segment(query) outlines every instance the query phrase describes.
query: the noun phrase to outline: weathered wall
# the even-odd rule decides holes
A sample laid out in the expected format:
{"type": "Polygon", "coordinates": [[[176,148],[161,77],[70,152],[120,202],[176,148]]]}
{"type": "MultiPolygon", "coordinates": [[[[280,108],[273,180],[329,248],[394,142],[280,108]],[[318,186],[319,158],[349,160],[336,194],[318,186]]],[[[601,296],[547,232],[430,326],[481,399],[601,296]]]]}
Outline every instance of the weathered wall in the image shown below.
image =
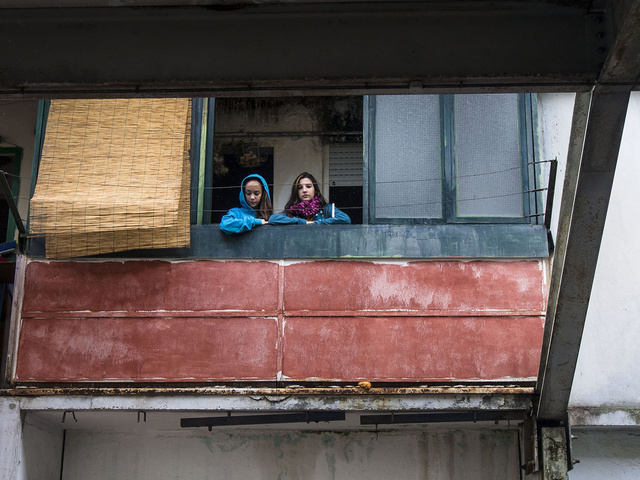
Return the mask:
{"type": "MultiPolygon", "coordinates": [[[[608,413],[619,408],[638,408],[640,404],[640,384],[637,380],[637,367],[640,363],[640,351],[637,347],[637,340],[640,336],[640,324],[637,320],[640,316],[640,251],[637,247],[637,240],[640,235],[640,224],[635,220],[638,205],[637,194],[640,165],[637,154],[640,147],[640,93],[632,92],[630,100],[604,232],[570,401],[571,407],[604,408],[608,413]]],[[[568,148],[573,100],[573,94],[539,94],[541,141],[542,154],[544,158],[558,157],[560,164],[558,181],[561,186],[568,148]]],[[[556,194],[556,212],[559,208],[561,191],[556,194]]]]}
{"type": "Polygon", "coordinates": [[[580,461],[569,474],[569,480],[600,480],[604,478],[612,478],[616,480],[637,480],[640,476],[640,436],[637,430],[613,429],[606,430],[584,429],[573,429],[574,435],[578,437],[573,442],[573,456],[580,461]]]}
{"type": "Polygon", "coordinates": [[[571,397],[571,406],[640,407],[640,383],[637,375],[640,362],[640,350],[637,345],[640,334],[640,252],[637,244],[640,237],[640,224],[637,220],[638,200],[638,181],[640,177],[639,151],[640,147],[640,92],[633,92],[629,106],[599,258],[571,397]]]}
{"type": "Polygon", "coordinates": [[[24,464],[21,422],[21,414],[19,406],[19,402],[11,398],[0,396],[0,478],[5,479],[24,479],[24,473],[21,469],[21,464],[24,464]]]}
{"type": "Polygon", "coordinates": [[[536,376],[542,336],[545,289],[543,261],[454,261],[376,262],[344,261],[268,262],[217,261],[165,262],[161,261],[59,262],[32,261],[27,266],[15,380],[19,382],[62,381],[273,381],[277,380],[354,382],[359,380],[408,382],[478,380],[531,380],[536,376]]]}
{"type": "Polygon", "coordinates": [[[135,433],[67,431],[63,480],[140,479],[170,480],[205,478],[233,480],[260,479],[383,479],[400,478],[408,480],[428,478],[432,480],[456,479],[511,480],[519,478],[517,430],[467,430],[443,428],[431,431],[379,432],[332,432],[245,430],[188,432],[178,431],[135,433]]]}
{"type": "MultiPolygon", "coordinates": [[[[638,203],[637,194],[640,165],[638,154],[640,146],[640,93],[632,92],[630,100],[602,242],[570,399],[570,414],[576,438],[573,442],[573,456],[580,461],[569,474],[570,480],[588,480],[606,477],[625,480],[640,478],[640,448],[638,427],[640,423],[640,384],[637,377],[640,354],[637,344],[640,337],[640,251],[637,247],[640,227],[636,220],[638,203]]],[[[542,135],[541,142],[545,158],[559,157],[562,173],[566,160],[570,129],[572,95],[539,94],[539,100],[542,135]]],[[[555,205],[559,206],[561,192],[557,192],[555,205]]]]}

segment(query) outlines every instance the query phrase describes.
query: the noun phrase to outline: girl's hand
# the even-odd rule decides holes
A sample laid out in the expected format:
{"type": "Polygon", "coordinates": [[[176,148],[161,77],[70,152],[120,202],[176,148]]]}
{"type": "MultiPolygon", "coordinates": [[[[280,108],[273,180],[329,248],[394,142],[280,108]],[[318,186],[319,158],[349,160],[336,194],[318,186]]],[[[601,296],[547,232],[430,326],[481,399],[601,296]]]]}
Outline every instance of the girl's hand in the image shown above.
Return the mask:
{"type": "Polygon", "coordinates": [[[268,221],[264,219],[261,219],[262,225],[264,225],[268,224],[268,221]]]}
{"type": "Polygon", "coordinates": [[[309,225],[313,224],[315,222],[311,220],[306,220],[306,224],[309,225]]]}

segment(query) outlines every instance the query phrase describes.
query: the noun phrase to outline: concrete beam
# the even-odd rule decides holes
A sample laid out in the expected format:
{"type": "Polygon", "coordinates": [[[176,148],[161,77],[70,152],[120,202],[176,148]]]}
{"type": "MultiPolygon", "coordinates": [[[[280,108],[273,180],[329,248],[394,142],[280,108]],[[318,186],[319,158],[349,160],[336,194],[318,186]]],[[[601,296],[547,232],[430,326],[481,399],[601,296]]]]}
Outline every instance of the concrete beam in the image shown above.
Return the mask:
{"type": "Polygon", "coordinates": [[[602,13],[590,13],[582,2],[462,2],[467,8],[461,8],[458,2],[403,2],[301,2],[242,4],[235,7],[197,6],[131,8],[126,7],[3,9],[0,19],[0,44],[5,45],[0,71],[0,96],[43,96],[168,95],[207,96],[396,93],[498,91],[589,90],[606,58],[606,40],[612,36],[602,13]]]}
{"type": "Polygon", "coordinates": [[[561,280],[551,282],[558,287],[556,292],[550,292],[551,300],[549,304],[547,321],[551,323],[552,332],[547,352],[541,352],[543,361],[537,387],[540,397],[537,415],[539,419],[560,421],[565,418],[591,292],[602,237],[629,97],[628,88],[619,91],[597,86],[593,94],[589,115],[580,171],[576,188],[572,215],[563,219],[570,224],[563,264],[555,264],[552,276],[560,276],[561,280]]]}
{"type": "Polygon", "coordinates": [[[500,394],[421,394],[409,395],[400,393],[395,395],[358,394],[327,394],[309,395],[285,393],[277,394],[261,393],[256,390],[233,394],[216,394],[214,389],[202,389],[197,392],[181,395],[177,394],[165,395],[158,394],[148,395],[141,394],[119,395],[57,395],[17,396],[13,398],[19,401],[21,410],[47,411],[84,410],[104,410],[211,411],[303,411],[307,410],[324,411],[341,410],[350,411],[439,412],[465,412],[476,410],[501,412],[520,411],[524,414],[530,410],[532,405],[530,395],[500,394]]]}

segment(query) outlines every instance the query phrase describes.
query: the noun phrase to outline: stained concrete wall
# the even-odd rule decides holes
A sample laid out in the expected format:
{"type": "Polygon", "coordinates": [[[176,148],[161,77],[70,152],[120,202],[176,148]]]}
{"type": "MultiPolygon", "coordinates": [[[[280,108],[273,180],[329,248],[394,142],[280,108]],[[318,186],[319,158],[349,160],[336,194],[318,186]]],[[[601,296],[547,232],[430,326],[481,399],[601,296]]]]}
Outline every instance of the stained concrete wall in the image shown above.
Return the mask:
{"type": "Polygon", "coordinates": [[[20,480],[24,479],[24,474],[21,465],[24,465],[23,446],[21,423],[21,414],[19,406],[19,402],[11,398],[0,396],[0,478],[5,479],[16,479],[20,480]]]}
{"type": "Polygon", "coordinates": [[[602,429],[580,428],[572,431],[577,438],[573,441],[573,456],[581,462],[574,465],[574,469],[569,472],[569,480],[600,480],[604,478],[609,478],[617,480],[637,480],[640,476],[640,435],[637,429],[602,429]]]}
{"type": "Polygon", "coordinates": [[[517,430],[469,430],[444,428],[432,431],[386,432],[332,432],[241,430],[206,432],[177,431],[157,432],[113,432],[67,431],[63,480],[141,479],[172,480],[203,478],[232,480],[261,479],[315,480],[368,478],[372,480],[400,478],[407,480],[429,479],[510,480],[519,478],[517,430]]]}
{"type": "Polygon", "coordinates": [[[131,260],[127,262],[29,262],[26,271],[15,379],[17,383],[109,381],[163,382],[270,381],[282,380],[356,382],[362,380],[390,382],[469,381],[532,381],[536,376],[542,339],[545,302],[544,264],[539,260],[517,261],[434,261],[396,262],[326,261],[292,262],[199,261],[181,262],[131,260]],[[335,278],[341,278],[341,288],[336,288],[335,278]],[[260,278],[260,282],[249,282],[247,278],[260,278]]]}
{"type": "Polygon", "coordinates": [[[59,480],[63,449],[64,437],[64,431],[61,425],[54,425],[43,421],[34,416],[25,415],[22,426],[24,461],[21,465],[24,480],[59,480]]]}

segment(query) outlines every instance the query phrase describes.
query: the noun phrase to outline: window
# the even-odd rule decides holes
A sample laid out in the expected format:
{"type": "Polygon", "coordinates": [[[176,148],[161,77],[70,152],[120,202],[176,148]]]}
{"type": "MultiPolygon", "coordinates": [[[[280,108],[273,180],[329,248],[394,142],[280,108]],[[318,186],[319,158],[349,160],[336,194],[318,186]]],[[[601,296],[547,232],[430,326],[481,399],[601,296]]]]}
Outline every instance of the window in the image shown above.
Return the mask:
{"type": "Polygon", "coordinates": [[[523,94],[468,94],[464,95],[408,95],[367,97],[365,104],[368,112],[367,157],[369,223],[530,223],[532,206],[530,179],[533,175],[532,96],[523,94]]]}
{"type": "MultiPolygon", "coordinates": [[[[544,257],[548,255],[547,232],[541,218],[540,173],[534,166],[535,95],[522,94],[459,95],[404,95],[382,96],[192,99],[188,158],[191,166],[191,227],[185,230],[191,247],[168,246],[161,251],[136,243],[130,257],[218,258],[443,258],[456,257],[479,258],[544,257]],[[324,197],[351,216],[352,224],[314,229],[289,227],[259,228],[247,235],[228,236],[221,233],[216,224],[229,207],[237,205],[240,179],[257,169],[268,180],[275,211],[282,211],[290,193],[292,180],[302,171],[309,171],[319,180],[324,197]]],[[[29,253],[44,256],[45,239],[32,239],[29,253]]],[[[70,244],[51,235],[46,240],[47,249],[70,244]]],[[[140,159],[133,164],[150,165],[151,160],[140,159]]],[[[99,138],[113,138],[116,131],[106,133],[99,138]]],[[[73,255],[93,254],[86,249],[73,255]]],[[[186,208],[180,219],[187,223],[186,208]]],[[[67,232],[53,232],[59,237],[67,232]]]]}
{"type": "Polygon", "coordinates": [[[228,209],[238,206],[239,184],[249,173],[257,173],[263,176],[269,184],[274,211],[282,211],[289,197],[292,183],[297,175],[304,171],[311,172],[319,182],[324,197],[350,215],[353,223],[362,223],[362,173],[363,98],[359,96],[338,97],[334,96],[317,97],[287,97],[194,99],[191,153],[192,171],[191,224],[196,225],[217,224],[228,209]],[[354,174],[354,169],[359,169],[359,175],[354,174]]]}

